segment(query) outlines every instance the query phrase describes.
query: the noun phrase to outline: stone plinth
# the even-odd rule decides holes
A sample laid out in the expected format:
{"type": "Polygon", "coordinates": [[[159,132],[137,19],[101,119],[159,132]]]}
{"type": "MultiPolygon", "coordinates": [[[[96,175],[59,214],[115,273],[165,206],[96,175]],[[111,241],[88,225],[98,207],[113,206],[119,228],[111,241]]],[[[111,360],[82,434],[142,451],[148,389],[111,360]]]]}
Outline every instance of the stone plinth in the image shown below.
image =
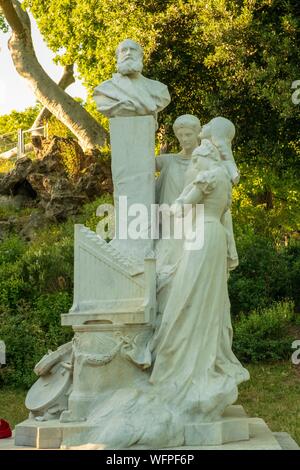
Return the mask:
{"type": "MultiPolygon", "coordinates": [[[[0,442],[0,450],[39,449],[49,449],[64,448],[63,439],[68,437],[74,433],[84,433],[89,423],[60,423],[58,420],[41,423],[31,420],[27,420],[17,426],[15,431],[16,438],[4,439],[0,442]]],[[[247,418],[250,436],[248,440],[239,440],[218,445],[187,445],[173,450],[273,450],[300,450],[299,446],[288,433],[272,433],[264,421],[258,418],[247,418]]],[[[241,406],[232,406],[228,408],[227,413],[235,421],[239,415],[241,419],[246,416],[241,406]]],[[[92,442],[91,445],[82,445],[83,449],[102,449],[101,444],[96,445],[92,442]]],[[[138,449],[136,446],[131,449],[138,449]]],[[[82,448],[79,445],[78,449],[82,448]]],[[[172,450],[170,448],[165,450],[172,450]]]]}
{"type": "MultiPolygon", "coordinates": [[[[270,431],[262,420],[257,420],[249,419],[241,406],[229,406],[222,419],[218,421],[210,423],[201,423],[186,426],[186,436],[184,449],[198,449],[201,445],[204,448],[215,448],[219,446],[226,449],[226,443],[230,442],[230,446],[234,446],[237,448],[251,448],[250,440],[254,438],[255,431],[256,433],[260,427],[260,431],[266,433],[267,437],[265,444],[261,443],[262,448],[269,448],[280,449],[280,447],[270,431]],[[253,423],[256,423],[256,428],[253,427],[253,423]]],[[[82,422],[63,423],[57,420],[43,422],[39,422],[32,420],[27,420],[17,426],[15,433],[15,444],[18,446],[28,446],[35,447],[40,449],[59,448],[65,444],[70,445],[72,441],[74,445],[83,444],[87,444],[86,439],[87,434],[95,425],[89,423],[89,420],[82,422]]],[[[102,443],[90,443],[100,445],[102,443]]],[[[257,440],[255,445],[259,446],[257,440]]],[[[132,447],[137,449],[142,447],[132,447]]]]}
{"type": "Polygon", "coordinates": [[[123,325],[102,324],[96,323],[72,327],[75,333],[73,341],[74,362],[73,377],[73,390],[69,397],[68,410],[62,413],[60,420],[62,422],[86,421],[93,410],[93,406],[102,396],[104,401],[116,389],[131,386],[143,379],[146,373],[140,364],[151,363],[151,356],[145,347],[153,331],[153,327],[149,325],[123,325]]]}
{"type": "Polygon", "coordinates": [[[118,117],[110,119],[110,128],[112,159],[112,173],[114,189],[114,201],[116,213],[116,239],[113,243],[117,246],[120,251],[128,256],[133,255],[143,259],[148,252],[152,250],[153,244],[150,236],[151,218],[151,205],[155,203],[155,121],[153,116],[138,116],[136,117],[118,117]],[[131,234],[126,233],[127,229],[134,228],[134,221],[137,220],[138,230],[145,239],[122,239],[131,234]],[[135,211],[136,204],[142,204],[146,213],[140,213],[135,211]],[[122,205],[125,199],[121,202],[120,197],[126,197],[127,210],[122,205]]]}

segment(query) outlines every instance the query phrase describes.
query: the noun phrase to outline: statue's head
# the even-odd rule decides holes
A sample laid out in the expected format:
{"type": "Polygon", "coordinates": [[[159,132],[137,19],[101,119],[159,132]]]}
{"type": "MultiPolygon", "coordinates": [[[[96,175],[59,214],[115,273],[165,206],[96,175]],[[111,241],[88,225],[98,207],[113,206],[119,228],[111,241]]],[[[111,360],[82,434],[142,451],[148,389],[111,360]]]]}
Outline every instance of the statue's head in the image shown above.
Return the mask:
{"type": "Polygon", "coordinates": [[[195,116],[188,114],[177,117],[173,125],[173,129],[175,134],[179,141],[181,146],[185,152],[190,153],[198,146],[199,142],[199,134],[201,129],[201,125],[199,119],[195,116]]]}
{"type": "Polygon", "coordinates": [[[235,127],[231,121],[226,118],[220,116],[215,118],[214,118],[207,124],[202,127],[200,135],[200,139],[209,139],[218,141],[222,140],[231,143],[235,135],[235,127]]]}
{"type": "Polygon", "coordinates": [[[141,46],[133,40],[129,39],[126,39],[119,44],[116,50],[117,64],[117,71],[123,75],[133,75],[137,73],[141,73],[143,68],[143,50],[141,46]]]}
{"type": "MultiPolygon", "coordinates": [[[[222,160],[229,162],[227,165],[227,170],[233,183],[236,184],[238,183],[240,175],[234,159],[233,153],[232,152],[231,143],[235,135],[235,127],[233,123],[229,120],[223,117],[218,117],[214,118],[207,124],[203,126],[200,134],[200,138],[203,139],[209,139],[214,145],[218,150],[221,156],[222,160]]],[[[202,144],[203,140],[201,140],[202,144]]]]}
{"type": "Polygon", "coordinates": [[[197,169],[201,170],[205,169],[206,170],[213,165],[214,162],[221,162],[221,157],[220,153],[216,147],[207,139],[203,139],[200,146],[195,149],[192,154],[192,160],[193,164],[197,169]]]}

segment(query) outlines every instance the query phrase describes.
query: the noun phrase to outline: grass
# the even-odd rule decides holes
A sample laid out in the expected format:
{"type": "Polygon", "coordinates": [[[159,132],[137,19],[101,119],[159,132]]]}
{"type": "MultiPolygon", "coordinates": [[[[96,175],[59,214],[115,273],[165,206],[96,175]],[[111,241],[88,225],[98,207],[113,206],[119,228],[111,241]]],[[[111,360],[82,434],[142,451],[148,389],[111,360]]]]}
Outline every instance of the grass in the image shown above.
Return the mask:
{"type": "Polygon", "coordinates": [[[28,418],[29,413],[24,404],[26,395],[26,391],[19,389],[11,389],[5,388],[0,390],[0,418],[7,420],[11,425],[13,427],[20,422],[28,418]]]}
{"type": "MultiPolygon", "coordinates": [[[[241,385],[238,403],[243,405],[248,415],[252,417],[259,417],[265,420],[265,421],[273,432],[288,432],[300,446],[300,366],[294,366],[289,362],[279,362],[274,364],[256,364],[248,365],[247,368],[251,375],[251,380],[241,385]]],[[[9,421],[13,427],[18,423],[27,418],[28,412],[25,407],[24,403],[26,392],[22,390],[8,389],[2,389],[0,392],[0,417],[9,421]]]]}
{"type": "Polygon", "coordinates": [[[251,380],[239,386],[239,398],[238,403],[243,405],[245,410],[249,416],[263,418],[272,432],[287,432],[300,446],[300,365],[296,366],[289,362],[279,362],[274,364],[252,364],[246,366],[251,376],[251,380]]]}

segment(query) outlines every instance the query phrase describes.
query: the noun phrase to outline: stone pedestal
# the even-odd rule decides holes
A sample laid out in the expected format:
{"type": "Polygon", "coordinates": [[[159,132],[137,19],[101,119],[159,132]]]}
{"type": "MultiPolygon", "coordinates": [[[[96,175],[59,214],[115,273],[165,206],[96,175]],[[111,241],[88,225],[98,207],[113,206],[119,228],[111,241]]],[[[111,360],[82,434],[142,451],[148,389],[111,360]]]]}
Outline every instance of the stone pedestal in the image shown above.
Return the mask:
{"type": "Polygon", "coordinates": [[[112,242],[123,254],[132,255],[142,259],[153,249],[153,243],[151,239],[151,205],[155,203],[155,121],[153,116],[138,116],[136,117],[118,117],[110,119],[110,128],[112,159],[112,173],[114,189],[114,202],[116,214],[116,239],[112,242]],[[133,239],[134,232],[140,232],[141,239],[133,239]]]}
{"type": "Polygon", "coordinates": [[[73,390],[69,398],[68,410],[63,412],[60,418],[61,423],[86,421],[91,413],[96,402],[107,399],[114,390],[128,387],[128,383],[133,387],[147,372],[142,369],[142,364],[148,361],[150,366],[151,358],[149,353],[148,358],[145,346],[154,331],[151,325],[126,325],[96,324],[91,324],[73,327],[75,334],[73,341],[74,364],[73,377],[73,390]]]}
{"type": "MultiPolygon", "coordinates": [[[[205,448],[214,448],[229,443],[237,448],[251,448],[251,440],[254,436],[253,419],[248,418],[241,406],[230,406],[225,412],[223,417],[219,421],[208,423],[202,423],[186,426],[185,441],[185,445],[181,449],[196,449],[202,446],[205,448]]],[[[33,420],[27,420],[16,426],[15,443],[19,446],[29,446],[41,449],[59,448],[66,445],[68,446],[84,444],[88,444],[86,435],[97,425],[88,421],[82,422],[78,422],[62,423],[56,420],[38,423],[33,420]]],[[[268,429],[263,421],[259,420],[265,427],[265,432],[269,431],[267,442],[261,444],[263,448],[271,448],[280,449],[280,447],[268,429]]],[[[101,447],[101,442],[93,442],[92,444],[97,444],[101,447]]],[[[131,449],[146,448],[144,447],[132,447],[131,449]]],[[[257,449],[260,444],[256,441],[257,449]]]]}

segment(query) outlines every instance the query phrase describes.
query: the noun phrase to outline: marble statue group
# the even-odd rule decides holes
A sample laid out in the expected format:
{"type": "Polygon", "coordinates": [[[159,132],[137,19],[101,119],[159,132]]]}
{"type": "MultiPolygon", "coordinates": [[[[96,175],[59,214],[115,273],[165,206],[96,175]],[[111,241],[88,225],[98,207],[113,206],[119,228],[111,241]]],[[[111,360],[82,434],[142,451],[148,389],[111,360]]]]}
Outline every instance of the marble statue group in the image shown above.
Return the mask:
{"type": "MultiPolygon", "coordinates": [[[[155,156],[155,135],[158,113],[170,103],[170,96],[166,85],[142,76],[143,49],[132,40],[124,40],[117,48],[117,74],[95,88],[94,97],[98,110],[110,119],[110,129],[115,209],[119,212],[119,196],[127,196],[128,205],[138,202],[149,208],[153,204],[170,208],[168,214],[171,224],[170,237],[152,240],[148,236],[138,240],[124,240],[117,236],[109,243],[82,225],[75,226],[75,255],[74,302],[70,311],[62,315],[62,325],[72,325],[75,335],[71,342],[44,356],[35,368],[39,378],[27,394],[26,405],[30,412],[29,419],[16,427],[16,444],[60,447],[93,443],[109,448],[156,448],[221,444],[250,438],[247,418],[234,415],[234,405],[238,395],[238,385],[250,377],[232,351],[232,331],[227,283],[230,271],[238,266],[230,207],[232,187],[239,182],[239,172],[234,159],[231,144],[236,131],[232,122],[224,117],[215,117],[203,126],[195,115],[187,114],[177,117],[172,127],[181,147],[179,152],[155,156]],[[175,227],[188,204],[192,228],[196,231],[196,207],[204,205],[203,242],[201,249],[189,250],[185,240],[174,237],[175,227]]],[[[149,232],[153,221],[145,217],[144,227],[149,232]]]]}

